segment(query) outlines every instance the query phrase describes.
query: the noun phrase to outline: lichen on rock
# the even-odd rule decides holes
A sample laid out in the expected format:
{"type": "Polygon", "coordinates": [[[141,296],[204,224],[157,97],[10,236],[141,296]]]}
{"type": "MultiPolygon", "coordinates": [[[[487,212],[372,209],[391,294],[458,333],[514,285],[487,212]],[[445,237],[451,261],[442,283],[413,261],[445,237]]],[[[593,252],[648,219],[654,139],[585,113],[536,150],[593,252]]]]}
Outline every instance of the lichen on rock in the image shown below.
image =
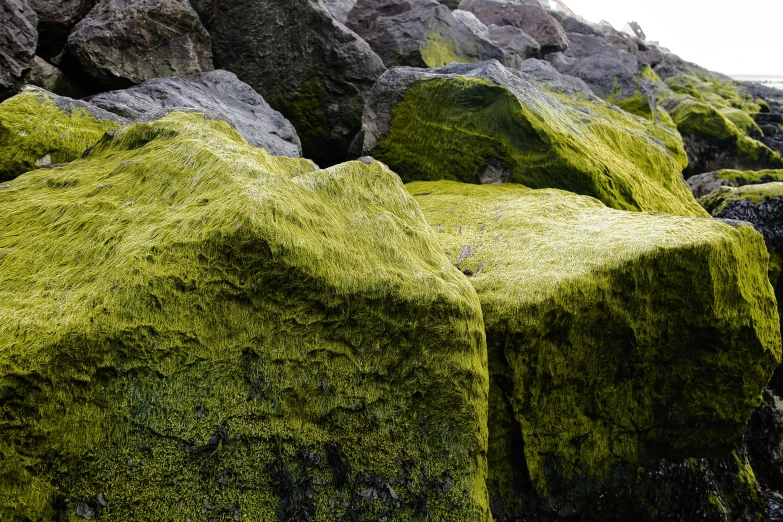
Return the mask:
{"type": "Polygon", "coordinates": [[[38,88],[28,86],[22,92],[0,104],[0,181],[7,181],[23,173],[40,167],[69,162],[81,156],[85,150],[96,143],[107,131],[116,129],[127,120],[84,102],[58,96],[38,88]]]}
{"type": "Polygon", "coordinates": [[[272,156],[250,145],[225,122],[176,111],[159,120],[132,124],[104,137],[85,157],[58,168],[28,172],[0,191],[0,347],[0,397],[4,438],[0,454],[0,519],[73,519],[80,513],[115,519],[157,520],[210,518],[280,520],[489,520],[485,478],[487,383],[486,349],[480,305],[471,285],[447,260],[418,206],[397,177],[379,162],[350,162],[323,171],[307,160],[272,156]]]}
{"type": "Polygon", "coordinates": [[[751,226],[701,218],[611,210],[595,199],[555,190],[533,190],[516,185],[480,186],[443,181],[409,183],[406,189],[415,196],[430,224],[438,230],[442,249],[476,288],[483,310],[487,338],[490,381],[489,446],[489,487],[493,511],[511,521],[539,512],[573,514],[586,505],[635,485],[642,468],[654,469],[664,460],[725,456],[741,443],[747,422],[781,356],[780,327],[772,288],[765,276],[769,259],[762,237],[751,226]]]}

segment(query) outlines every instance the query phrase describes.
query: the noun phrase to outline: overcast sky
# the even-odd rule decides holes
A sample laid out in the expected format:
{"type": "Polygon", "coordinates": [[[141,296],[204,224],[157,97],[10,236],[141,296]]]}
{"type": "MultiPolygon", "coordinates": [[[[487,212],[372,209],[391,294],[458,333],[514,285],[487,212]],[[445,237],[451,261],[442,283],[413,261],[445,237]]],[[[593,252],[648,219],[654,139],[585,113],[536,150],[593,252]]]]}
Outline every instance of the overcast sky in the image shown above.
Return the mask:
{"type": "Polygon", "coordinates": [[[676,0],[564,0],[565,4],[588,20],[597,22],[604,18],[620,30],[626,21],[638,21],[650,40],[657,41],[684,59],[694,62],[709,69],[727,74],[783,75],[783,0],[728,1],[676,0]]]}

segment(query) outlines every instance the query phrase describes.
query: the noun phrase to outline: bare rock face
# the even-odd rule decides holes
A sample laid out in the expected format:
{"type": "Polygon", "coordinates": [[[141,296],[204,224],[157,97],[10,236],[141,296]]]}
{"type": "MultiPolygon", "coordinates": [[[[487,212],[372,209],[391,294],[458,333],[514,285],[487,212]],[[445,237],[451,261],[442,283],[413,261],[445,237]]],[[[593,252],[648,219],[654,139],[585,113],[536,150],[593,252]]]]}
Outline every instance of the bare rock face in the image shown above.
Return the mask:
{"type": "Polygon", "coordinates": [[[25,0],[0,0],[0,101],[13,95],[21,85],[23,77],[32,67],[38,36],[36,30],[37,18],[35,13],[25,0]]]}
{"type": "Polygon", "coordinates": [[[84,94],[60,69],[52,65],[39,56],[35,56],[32,69],[26,75],[24,79],[24,83],[40,87],[48,91],[59,95],[74,98],[81,98],[84,94]]]}
{"type": "Polygon", "coordinates": [[[386,70],[383,63],[366,42],[331,16],[322,3],[308,0],[275,1],[271,0],[226,0],[211,2],[202,0],[196,8],[212,34],[214,59],[217,67],[231,71],[263,96],[273,108],[281,112],[295,127],[302,141],[304,155],[324,166],[339,163],[345,159],[352,139],[360,129],[365,97],[378,77],[386,70]]]}
{"type": "Polygon", "coordinates": [[[537,41],[520,29],[513,26],[506,26],[490,25],[488,28],[490,40],[503,49],[516,54],[523,59],[538,58],[541,50],[540,46],[537,41]]]}
{"type": "Polygon", "coordinates": [[[116,88],[125,88],[155,78],[192,74],[212,70],[211,38],[201,23],[198,16],[187,0],[101,0],[74,29],[67,40],[65,67],[79,71],[85,77],[86,87],[93,92],[116,88]]]}
{"type": "Polygon", "coordinates": [[[260,95],[230,72],[218,70],[196,75],[151,80],[137,87],[100,94],[88,99],[91,103],[103,109],[135,121],[155,119],[175,110],[194,110],[205,114],[214,119],[221,119],[231,124],[251,145],[262,148],[275,155],[301,158],[301,144],[294,128],[280,113],[271,108],[260,95]]]}
{"type": "Polygon", "coordinates": [[[27,0],[30,6],[36,13],[38,17],[38,25],[39,37],[37,54],[46,59],[51,59],[60,53],[66,44],[68,36],[75,25],[84,18],[95,4],[97,0],[27,0]]]}
{"type": "Polygon", "coordinates": [[[349,11],[353,8],[357,0],[322,0],[327,9],[334,19],[342,23],[346,23],[349,11]]]}
{"type": "Polygon", "coordinates": [[[565,31],[557,20],[538,4],[526,3],[515,3],[497,0],[464,0],[459,4],[459,9],[473,12],[477,18],[487,25],[509,25],[517,27],[532,37],[540,45],[542,54],[565,51],[569,46],[569,41],[565,31]]]}

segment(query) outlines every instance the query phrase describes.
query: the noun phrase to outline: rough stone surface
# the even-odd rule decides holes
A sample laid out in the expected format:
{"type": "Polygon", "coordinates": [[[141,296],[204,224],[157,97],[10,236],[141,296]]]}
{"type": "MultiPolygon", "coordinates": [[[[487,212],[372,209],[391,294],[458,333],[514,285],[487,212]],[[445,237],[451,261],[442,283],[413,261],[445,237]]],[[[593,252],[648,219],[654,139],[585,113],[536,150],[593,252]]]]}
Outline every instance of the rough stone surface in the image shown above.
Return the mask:
{"type": "Polygon", "coordinates": [[[568,37],[558,21],[539,5],[531,3],[515,3],[496,0],[463,0],[458,7],[462,10],[466,10],[474,13],[478,19],[487,25],[509,25],[514,26],[522,30],[537,41],[543,54],[562,51],[566,50],[569,46],[568,37]]]}
{"type": "MultiPolygon", "coordinates": [[[[467,275],[481,300],[487,336],[490,379],[489,448],[489,488],[495,520],[550,520],[591,510],[590,503],[604,506],[584,520],[632,520],[621,515],[646,514],[641,520],[693,520],[681,514],[703,510],[698,519],[725,513],[722,506],[701,506],[692,498],[680,513],[674,501],[689,486],[686,471],[696,479],[710,477],[696,466],[673,473],[677,460],[687,457],[727,457],[741,442],[749,419],[781,355],[780,328],[772,289],[766,279],[766,254],[763,239],[751,226],[708,219],[610,210],[594,199],[555,190],[532,190],[518,185],[480,186],[441,181],[408,183],[451,262],[467,275]],[[658,487],[656,502],[638,502],[624,513],[612,511],[612,504],[630,486],[643,485],[658,487]]],[[[710,492],[722,502],[741,493],[758,494],[751,486],[727,486],[710,492]]],[[[735,475],[752,474],[746,463],[738,459],[733,466],[735,475]]],[[[727,509],[753,505],[742,498],[727,503],[727,509]]]]}
{"type": "Polygon", "coordinates": [[[707,195],[723,186],[738,187],[749,185],[765,184],[770,182],[783,181],[783,170],[746,171],[730,170],[722,170],[693,176],[688,179],[687,182],[696,198],[700,198],[707,195]]]}
{"type": "Polygon", "coordinates": [[[500,26],[492,24],[488,28],[489,38],[494,44],[507,51],[514,53],[523,59],[538,58],[540,54],[541,48],[538,42],[517,27],[511,26],[500,26]]]}
{"type": "Polygon", "coordinates": [[[85,93],[78,87],[58,68],[50,64],[37,55],[34,60],[32,69],[26,75],[24,79],[25,83],[37,86],[52,93],[72,98],[81,98],[85,93]]]}
{"type": "Polygon", "coordinates": [[[32,68],[38,36],[36,31],[37,17],[35,13],[29,6],[26,0],[0,0],[0,101],[13,95],[22,84],[24,75],[32,68]]]}
{"type": "Polygon", "coordinates": [[[331,17],[322,4],[304,0],[294,0],[284,3],[274,0],[223,0],[199,8],[213,37],[213,50],[216,67],[231,71],[263,96],[272,107],[280,112],[294,125],[302,142],[304,155],[325,167],[345,160],[351,141],[360,128],[365,97],[376,80],[385,70],[382,61],[361,38],[331,17]]]}
{"type": "Polygon", "coordinates": [[[596,99],[596,98],[589,86],[582,80],[578,78],[560,73],[547,61],[536,59],[529,59],[523,61],[517,69],[527,77],[533,79],[547,90],[555,92],[560,92],[570,95],[579,94],[590,99],[596,99]]]}
{"type": "Polygon", "coordinates": [[[38,28],[39,36],[37,54],[46,59],[50,59],[56,56],[62,51],[73,28],[80,20],[84,18],[95,4],[97,0],[27,0],[30,6],[36,13],[38,17],[38,28]]]}
{"type": "Polygon", "coordinates": [[[471,63],[491,59],[503,60],[504,52],[482,35],[476,33],[474,25],[454,16],[448,8],[434,0],[359,0],[349,14],[347,25],[366,41],[381,58],[386,66],[438,67],[453,62],[471,63]]]}
{"type": "Polygon", "coordinates": [[[679,136],[671,129],[630,115],[594,97],[567,97],[560,93],[546,93],[520,74],[491,61],[473,65],[455,64],[438,69],[394,68],[381,77],[372,91],[364,116],[363,153],[385,162],[406,181],[448,179],[472,183],[516,182],[535,188],[553,187],[596,197],[608,205],[620,209],[665,212],[682,215],[705,215],[680,176],[686,159],[679,136]]]}
{"type": "Polygon", "coordinates": [[[156,119],[171,111],[183,108],[197,110],[211,117],[228,121],[251,145],[263,148],[272,154],[293,157],[301,157],[301,144],[294,128],[280,113],[272,109],[260,95],[230,72],[219,70],[197,75],[150,80],[142,85],[128,89],[99,94],[88,99],[90,103],[131,120],[156,119]]]}
{"type": "Polygon", "coordinates": [[[418,206],[395,175],[379,162],[354,162],[319,171],[309,160],[276,157],[249,145],[227,124],[195,114],[173,113],[157,121],[134,123],[101,140],[84,159],[61,168],[27,173],[0,191],[0,318],[0,392],[6,429],[0,455],[0,517],[11,520],[74,520],[78,511],[95,513],[95,520],[149,519],[304,520],[416,520],[425,509],[430,519],[490,522],[486,488],[487,361],[480,304],[468,281],[447,260],[418,206]]]}
{"type": "Polygon", "coordinates": [[[334,19],[342,23],[347,21],[348,14],[353,7],[357,2],[357,0],[323,0],[324,4],[334,19]]]}
{"type": "Polygon", "coordinates": [[[74,77],[84,77],[84,87],[93,92],[132,86],[154,78],[192,74],[212,70],[211,39],[188,0],[100,0],[84,19],[75,26],[68,39],[64,66],[67,71],[76,71],[74,77]]]}
{"type": "Polygon", "coordinates": [[[452,11],[452,15],[476,34],[485,38],[489,39],[489,31],[486,25],[481,22],[472,12],[456,9],[452,11]]]}
{"type": "Polygon", "coordinates": [[[22,92],[0,104],[0,181],[7,181],[25,172],[41,167],[47,167],[72,161],[82,156],[86,149],[93,145],[108,131],[116,129],[128,121],[86,102],[55,95],[36,87],[27,86],[22,92]]]}

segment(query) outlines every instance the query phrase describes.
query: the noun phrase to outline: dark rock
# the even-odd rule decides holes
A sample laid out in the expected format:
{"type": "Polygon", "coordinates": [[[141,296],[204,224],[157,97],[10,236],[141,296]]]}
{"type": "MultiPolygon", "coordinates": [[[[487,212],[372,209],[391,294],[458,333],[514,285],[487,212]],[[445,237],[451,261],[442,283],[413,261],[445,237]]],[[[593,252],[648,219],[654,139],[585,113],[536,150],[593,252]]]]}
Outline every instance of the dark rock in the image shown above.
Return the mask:
{"type": "Polygon", "coordinates": [[[531,37],[519,28],[512,26],[500,26],[492,24],[488,27],[489,35],[491,41],[502,49],[512,52],[516,54],[523,59],[536,58],[539,56],[541,49],[540,45],[531,37]]]}
{"type": "Polygon", "coordinates": [[[514,3],[497,0],[462,0],[459,9],[471,11],[486,25],[511,25],[519,28],[537,41],[541,48],[542,54],[567,50],[569,44],[568,37],[559,22],[544,9],[538,5],[525,3],[514,3]]]}
{"type": "Polygon", "coordinates": [[[58,68],[50,64],[37,55],[34,60],[32,69],[28,72],[24,79],[25,83],[37,86],[56,94],[73,98],[81,98],[85,93],[80,89],[58,68]]]}
{"type": "Polygon", "coordinates": [[[154,78],[192,74],[213,69],[210,47],[210,38],[190,4],[181,0],[102,0],[74,28],[68,39],[65,61],[62,65],[66,71],[75,70],[85,77],[85,87],[92,92],[132,86],[154,78]]]}
{"type": "Polygon", "coordinates": [[[342,23],[346,23],[348,14],[355,4],[356,4],[357,0],[322,0],[327,9],[334,19],[342,23]]]}
{"type": "Polygon", "coordinates": [[[504,54],[502,50],[487,39],[476,32],[475,24],[465,23],[453,15],[448,8],[434,0],[359,0],[349,14],[347,25],[366,41],[381,58],[386,66],[438,67],[455,61],[471,63],[491,59],[503,60],[504,54]]]}
{"type": "Polygon", "coordinates": [[[582,93],[590,98],[596,98],[589,86],[582,80],[576,77],[560,73],[547,61],[536,59],[529,59],[523,61],[518,70],[528,76],[543,84],[550,90],[570,94],[582,93]]]}
{"type": "Polygon", "coordinates": [[[293,157],[301,157],[301,144],[294,128],[280,113],[272,109],[260,95],[230,72],[219,70],[196,75],[152,80],[133,88],[100,94],[89,98],[90,103],[131,120],[146,120],[160,117],[174,110],[186,108],[203,112],[210,117],[227,121],[252,145],[263,148],[272,154],[293,157]]]}
{"type": "Polygon", "coordinates": [[[764,390],[762,402],[751,417],[745,439],[748,447],[751,463],[757,478],[763,482],[768,487],[778,491],[783,490],[783,401],[776,392],[770,389],[764,390]]]}
{"type": "Polygon", "coordinates": [[[0,0],[0,101],[13,95],[22,84],[24,75],[32,68],[38,36],[36,31],[37,19],[35,12],[31,9],[26,0],[0,0]]]}
{"type": "Polygon", "coordinates": [[[489,39],[489,32],[488,27],[479,20],[472,12],[456,9],[452,11],[452,15],[476,34],[486,39],[489,39]]]}
{"type": "Polygon", "coordinates": [[[36,13],[38,17],[38,26],[39,38],[37,50],[38,55],[46,59],[51,59],[62,51],[73,28],[79,21],[83,19],[95,4],[97,0],[27,0],[30,6],[36,13]]]}
{"type": "Polygon", "coordinates": [[[598,36],[602,36],[604,34],[603,29],[600,25],[591,23],[579,17],[570,14],[562,13],[558,18],[564,30],[569,33],[573,33],[598,36]]]}
{"type": "Polygon", "coordinates": [[[257,91],[295,126],[301,139],[305,156],[313,159],[323,166],[338,163],[345,159],[351,141],[360,128],[364,100],[375,81],[385,70],[382,61],[361,38],[331,17],[321,3],[307,0],[293,0],[284,3],[271,0],[225,0],[198,7],[202,16],[208,14],[208,27],[213,37],[213,52],[216,66],[231,71],[257,91]]]}

